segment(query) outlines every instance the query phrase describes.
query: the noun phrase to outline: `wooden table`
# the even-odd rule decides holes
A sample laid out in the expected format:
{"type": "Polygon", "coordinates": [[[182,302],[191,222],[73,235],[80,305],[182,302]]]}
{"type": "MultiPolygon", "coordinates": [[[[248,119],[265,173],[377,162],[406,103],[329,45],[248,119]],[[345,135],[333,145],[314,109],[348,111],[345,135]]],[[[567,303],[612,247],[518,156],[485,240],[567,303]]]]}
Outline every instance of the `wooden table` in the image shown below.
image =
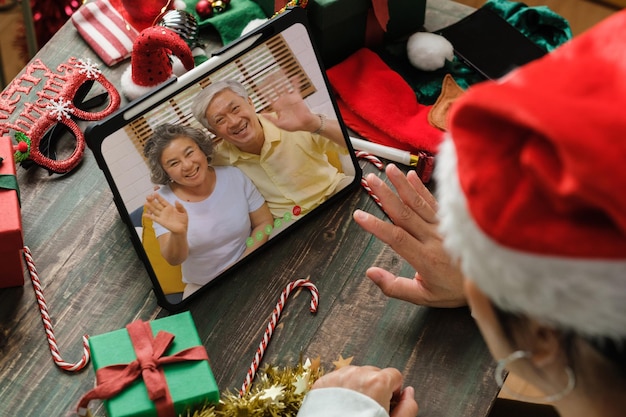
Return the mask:
{"type": "MultiPolygon", "coordinates": [[[[485,417],[498,391],[492,378],[493,362],[467,310],[425,308],[386,298],[365,276],[365,270],[374,263],[401,275],[412,276],[413,270],[389,248],[359,228],[350,217],[356,207],[383,216],[368,194],[357,188],[341,202],[305,224],[285,240],[277,242],[271,256],[265,256],[222,281],[189,307],[209,356],[220,389],[240,388],[281,290],[294,279],[309,277],[320,290],[320,308],[315,316],[308,311],[309,291],[294,293],[288,302],[262,363],[295,366],[301,353],[306,357],[320,357],[327,371],[339,356],[354,357],[353,363],[397,367],[404,373],[407,383],[415,386],[421,417],[485,417]]],[[[68,363],[79,360],[82,334],[96,335],[118,329],[136,319],[150,320],[169,314],[156,305],[148,277],[132,247],[127,231],[113,203],[112,194],[89,149],[80,167],[68,176],[49,175],[44,169],[18,170],[25,241],[33,253],[48,304],[61,354],[68,363]]],[[[24,287],[0,290],[0,416],[63,416],[74,408],[79,398],[94,385],[94,374],[91,366],[79,373],[66,373],[55,366],[49,353],[33,289],[27,281],[24,287]]],[[[71,56],[98,59],[68,23],[36,56],[52,69],[71,56]]],[[[435,30],[457,20],[473,10],[446,0],[428,0],[426,30],[435,30]]],[[[119,87],[119,77],[126,64],[113,68],[101,67],[109,80],[119,87]]],[[[363,164],[364,172],[376,171],[371,165],[363,164]]],[[[93,411],[96,416],[105,415],[101,406],[93,411]]]]}

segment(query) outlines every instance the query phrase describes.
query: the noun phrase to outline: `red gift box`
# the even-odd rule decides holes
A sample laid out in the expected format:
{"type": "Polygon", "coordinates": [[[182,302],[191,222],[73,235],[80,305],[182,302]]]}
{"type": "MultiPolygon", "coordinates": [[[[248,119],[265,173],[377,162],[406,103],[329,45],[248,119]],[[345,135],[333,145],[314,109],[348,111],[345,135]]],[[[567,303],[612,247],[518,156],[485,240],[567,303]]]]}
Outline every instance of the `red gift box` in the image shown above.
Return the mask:
{"type": "Polygon", "coordinates": [[[9,137],[0,137],[0,156],[2,160],[0,165],[0,262],[2,269],[0,276],[0,288],[14,287],[24,285],[24,278],[21,252],[24,246],[21,219],[21,215],[17,184],[15,164],[13,156],[14,152],[12,141],[9,137]]]}

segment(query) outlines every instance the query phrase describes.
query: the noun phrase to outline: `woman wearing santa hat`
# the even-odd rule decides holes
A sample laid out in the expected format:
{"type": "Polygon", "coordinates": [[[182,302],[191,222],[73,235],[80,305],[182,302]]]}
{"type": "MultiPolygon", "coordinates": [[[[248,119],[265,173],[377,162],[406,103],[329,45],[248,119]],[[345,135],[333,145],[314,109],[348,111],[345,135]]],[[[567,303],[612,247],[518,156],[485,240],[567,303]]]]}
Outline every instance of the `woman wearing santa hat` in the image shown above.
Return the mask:
{"type": "MultiPolygon", "coordinates": [[[[366,178],[374,193],[379,196],[393,225],[359,210],[353,216],[358,224],[387,243],[419,270],[413,279],[400,278],[380,268],[371,268],[367,274],[388,296],[430,306],[456,306],[468,304],[493,356],[498,360],[496,379],[501,385],[505,371],[514,373],[539,389],[562,417],[622,417],[626,408],[626,190],[626,11],[622,11],[551,53],[497,80],[474,85],[453,106],[449,119],[449,131],[436,158],[437,202],[411,171],[406,177],[393,165],[386,172],[398,192],[397,196],[373,174],[366,178]]],[[[319,378],[305,399],[298,416],[373,416],[414,417],[419,409],[414,396],[419,387],[403,387],[402,373],[393,368],[345,367],[319,378]]]]}
{"type": "Polygon", "coordinates": [[[181,125],[164,124],[157,127],[143,149],[150,167],[152,182],[161,185],[160,189],[147,197],[144,216],[152,220],[161,252],[166,261],[172,265],[182,265],[182,278],[185,285],[184,298],[216,277],[219,273],[268,240],[267,228],[273,226],[273,218],[265,201],[251,181],[236,167],[214,167],[210,165],[214,147],[209,136],[199,129],[181,125]]]}

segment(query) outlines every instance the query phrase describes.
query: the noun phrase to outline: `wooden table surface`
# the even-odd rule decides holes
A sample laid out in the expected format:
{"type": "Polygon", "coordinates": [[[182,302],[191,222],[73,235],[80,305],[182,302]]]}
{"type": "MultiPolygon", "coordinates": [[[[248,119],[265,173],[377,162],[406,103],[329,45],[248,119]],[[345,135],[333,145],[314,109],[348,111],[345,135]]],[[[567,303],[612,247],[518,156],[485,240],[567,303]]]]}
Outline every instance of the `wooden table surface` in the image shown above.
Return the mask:
{"type": "MultiPolygon", "coordinates": [[[[432,309],[388,299],[365,276],[365,269],[374,264],[405,276],[412,276],[413,270],[389,248],[359,228],[350,217],[355,208],[362,208],[383,218],[383,214],[363,189],[355,188],[343,200],[301,226],[291,236],[276,243],[272,251],[218,284],[189,306],[221,390],[240,387],[282,289],[292,280],[309,277],[320,290],[320,306],[316,316],[308,311],[309,291],[295,292],[289,300],[262,363],[295,366],[301,353],[310,358],[320,357],[326,370],[338,356],[354,357],[353,363],[398,367],[415,390],[422,417],[485,417],[498,391],[492,377],[494,364],[467,309],[432,309]]],[[[151,291],[149,278],[130,243],[129,235],[116,210],[111,192],[89,149],[81,165],[71,175],[49,175],[45,169],[17,170],[21,192],[24,238],[33,253],[63,359],[72,363],[82,356],[81,336],[101,334],[118,329],[136,319],[150,320],[170,314],[159,307],[151,291]]],[[[64,416],[73,410],[79,398],[95,384],[92,366],[74,374],[57,369],[51,358],[32,286],[27,279],[24,287],[0,290],[0,416],[64,416]]],[[[72,57],[97,59],[69,22],[37,55],[50,69],[72,57]]],[[[425,29],[434,30],[460,19],[473,10],[446,0],[428,0],[425,29]]],[[[128,62],[113,68],[100,65],[106,77],[119,87],[119,77],[128,62]]],[[[363,162],[364,173],[378,170],[363,162]]],[[[95,408],[94,416],[105,415],[102,407],[95,408]]]]}

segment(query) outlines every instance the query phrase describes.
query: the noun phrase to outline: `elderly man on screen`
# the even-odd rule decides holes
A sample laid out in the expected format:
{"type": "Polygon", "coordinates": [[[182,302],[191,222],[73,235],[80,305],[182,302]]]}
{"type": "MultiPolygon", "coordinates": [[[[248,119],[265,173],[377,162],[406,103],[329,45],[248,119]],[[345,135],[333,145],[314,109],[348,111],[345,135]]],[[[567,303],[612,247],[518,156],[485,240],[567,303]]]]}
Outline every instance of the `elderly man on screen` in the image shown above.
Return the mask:
{"type": "Polygon", "coordinates": [[[311,112],[296,88],[285,89],[272,104],[274,113],[257,114],[254,106],[244,86],[236,81],[218,81],[206,87],[196,96],[192,105],[192,113],[201,124],[222,140],[217,144],[214,163],[218,165],[233,165],[242,170],[253,182],[262,194],[275,218],[284,217],[286,213],[297,215],[307,213],[319,205],[338,190],[349,184],[353,178],[345,175],[339,167],[329,161],[329,152],[345,156],[348,152],[339,122],[311,112]]]}

